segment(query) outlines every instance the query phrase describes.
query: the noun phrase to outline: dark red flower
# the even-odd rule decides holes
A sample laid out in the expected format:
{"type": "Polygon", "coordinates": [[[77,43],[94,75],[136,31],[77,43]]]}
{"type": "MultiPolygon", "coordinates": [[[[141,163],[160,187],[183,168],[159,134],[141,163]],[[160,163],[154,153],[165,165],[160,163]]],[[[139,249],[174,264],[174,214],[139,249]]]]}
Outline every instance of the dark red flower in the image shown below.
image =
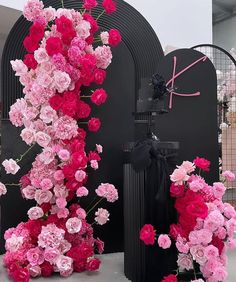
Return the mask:
{"type": "Polygon", "coordinates": [[[140,231],[140,239],[147,245],[153,245],[155,242],[156,231],[155,231],[153,226],[150,224],[145,224],[140,231]]]}
{"type": "Polygon", "coordinates": [[[188,233],[193,230],[196,225],[197,221],[196,223],[196,218],[194,218],[194,217],[187,214],[181,214],[179,218],[179,222],[182,228],[185,233],[188,233]]]}
{"type": "Polygon", "coordinates": [[[65,178],[70,179],[70,178],[74,178],[75,173],[76,171],[76,167],[75,167],[72,165],[68,164],[68,165],[63,166],[62,170],[65,177],[65,178]]]}
{"type": "Polygon", "coordinates": [[[170,187],[170,190],[171,196],[176,198],[183,197],[184,195],[185,190],[185,186],[183,185],[175,185],[173,182],[170,187]]]}
{"type": "Polygon", "coordinates": [[[219,252],[220,256],[224,248],[224,244],[223,240],[220,239],[216,236],[214,236],[212,240],[211,244],[217,248],[218,248],[219,252]]]}
{"type": "Polygon", "coordinates": [[[170,229],[169,233],[172,239],[173,238],[175,241],[177,238],[179,234],[182,237],[186,237],[183,235],[185,235],[182,228],[179,224],[172,224],[170,225],[170,229]]]}
{"type": "Polygon", "coordinates": [[[80,187],[81,187],[81,183],[77,183],[79,182],[74,179],[72,179],[70,180],[66,183],[66,187],[68,190],[75,191],[80,187]]]}
{"type": "Polygon", "coordinates": [[[44,213],[48,213],[50,210],[52,206],[50,203],[44,203],[40,205],[40,209],[41,207],[44,213]]]}
{"type": "Polygon", "coordinates": [[[57,111],[60,109],[61,109],[61,108],[63,104],[63,99],[60,95],[56,95],[54,96],[49,99],[49,103],[52,108],[57,111]]]}
{"type": "Polygon", "coordinates": [[[19,184],[23,187],[21,188],[24,188],[29,185],[31,184],[31,182],[29,178],[29,177],[28,173],[27,175],[25,175],[21,177],[19,182],[21,183],[19,184]]]}
{"type": "Polygon", "coordinates": [[[52,276],[52,275],[54,271],[53,267],[49,262],[45,261],[44,262],[40,267],[41,267],[41,275],[44,277],[48,277],[52,276]]]}
{"type": "Polygon", "coordinates": [[[122,40],[122,38],[119,31],[116,29],[111,29],[109,32],[109,44],[114,47],[118,45],[119,45],[119,44],[122,40]]]}
{"type": "Polygon", "coordinates": [[[90,36],[86,38],[86,41],[88,45],[92,45],[94,41],[94,37],[95,36],[91,35],[90,36]]]}
{"type": "Polygon", "coordinates": [[[62,16],[61,17],[56,19],[55,22],[55,23],[57,27],[57,31],[63,34],[70,32],[73,28],[73,24],[71,20],[67,18],[64,15],[62,16]]]}
{"type": "Polygon", "coordinates": [[[206,160],[208,159],[197,157],[193,162],[196,166],[197,167],[203,170],[203,171],[207,171],[207,172],[209,171],[210,161],[206,160]]]}
{"type": "Polygon", "coordinates": [[[44,36],[45,28],[42,24],[38,22],[34,22],[34,23],[30,28],[30,37],[35,39],[36,41],[40,41],[44,36]]]}
{"type": "Polygon", "coordinates": [[[49,56],[52,56],[59,53],[62,53],[63,49],[63,47],[61,39],[58,37],[49,37],[46,41],[46,50],[49,56]]]}
{"type": "Polygon", "coordinates": [[[103,89],[99,89],[95,90],[91,96],[91,101],[95,104],[99,106],[100,105],[106,102],[107,98],[107,94],[105,90],[103,89]]]}
{"type": "Polygon", "coordinates": [[[89,259],[86,265],[86,270],[91,271],[95,271],[99,269],[101,262],[98,258],[91,258],[93,259],[89,259]]]}
{"type": "Polygon", "coordinates": [[[176,276],[172,274],[171,275],[165,276],[161,282],[177,282],[178,281],[176,276]]]}
{"type": "Polygon", "coordinates": [[[90,28],[91,33],[94,33],[98,31],[99,27],[96,20],[95,20],[91,14],[86,13],[83,15],[83,19],[89,22],[91,26],[91,30],[90,28]]]}
{"type": "Polygon", "coordinates": [[[26,282],[30,281],[30,277],[29,270],[26,268],[19,268],[15,270],[13,274],[13,278],[14,282],[26,282]]]}
{"type": "Polygon", "coordinates": [[[34,70],[36,69],[38,64],[36,60],[35,59],[33,54],[26,54],[23,61],[25,65],[29,68],[34,70]]]}
{"type": "Polygon", "coordinates": [[[195,217],[205,219],[208,215],[208,209],[207,205],[203,202],[199,201],[200,202],[195,202],[187,204],[186,210],[189,215],[195,217]]]}
{"type": "Polygon", "coordinates": [[[101,69],[96,69],[94,72],[94,81],[95,83],[100,85],[103,84],[104,81],[106,77],[106,71],[101,69]]]}
{"type": "Polygon", "coordinates": [[[98,4],[96,0],[84,0],[83,8],[87,10],[91,10],[91,9],[96,7],[98,4]]]}
{"type": "Polygon", "coordinates": [[[77,118],[80,119],[88,118],[88,115],[89,117],[91,111],[91,107],[86,103],[82,101],[79,101],[77,104],[77,118]]]}
{"type": "Polygon", "coordinates": [[[38,220],[29,220],[29,221],[25,223],[25,227],[28,229],[33,242],[36,243],[37,243],[38,237],[41,232],[42,226],[42,221],[38,220]]]}
{"type": "Polygon", "coordinates": [[[27,52],[32,53],[39,48],[39,41],[30,36],[26,36],[23,42],[23,44],[24,46],[27,51],[27,52]]]}
{"type": "Polygon", "coordinates": [[[109,14],[110,14],[116,11],[117,6],[116,2],[115,2],[112,0],[103,0],[103,4],[102,2],[103,7],[108,15],[109,14]]]}
{"type": "Polygon", "coordinates": [[[89,131],[93,132],[97,132],[100,128],[101,127],[101,123],[99,118],[91,118],[88,122],[88,127],[89,131]]]}

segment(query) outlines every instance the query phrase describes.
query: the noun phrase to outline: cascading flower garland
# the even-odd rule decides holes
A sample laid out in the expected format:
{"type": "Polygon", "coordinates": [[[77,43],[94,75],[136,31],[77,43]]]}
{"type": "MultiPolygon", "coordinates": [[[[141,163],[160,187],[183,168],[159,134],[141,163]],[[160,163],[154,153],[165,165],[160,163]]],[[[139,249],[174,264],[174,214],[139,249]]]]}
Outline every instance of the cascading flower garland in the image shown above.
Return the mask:
{"type": "MultiPolygon", "coordinates": [[[[140,239],[147,245],[154,245],[157,236],[157,242],[159,246],[164,249],[169,248],[174,240],[178,253],[178,257],[177,264],[179,268],[176,275],[171,274],[163,278],[162,282],[177,282],[179,270],[186,271],[193,270],[195,278],[191,282],[204,282],[204,279],[198,277],[196,269],[200,269],[201,274],[207,282],[219,282],[226,281],[227,277],[227,271],[226,267],[227,259],[226,253],[227,249],[234,249],[236,246],[236,241],[233,234],[236,230],[236,212],[233,206],[228,203],[223,203],[223,198],[226,188],[222,182],[216,182],[211,186],[206,183],[203,177],[199,176],[201,171],[209,171],[210,162],[203,158],[198,157],[193,162],[185,161],[179,166],[174,171],[170,177],[172,182],[170,189],[170,193],[172,197],[176,198],[175,207],[179,215],[177,223],[171,224],[169,234],[162,234],[158,236],[154,227],[150,224],[144,225],[140,232],[140,239]],[[200,170],[199,174],[195,174],[196,166],[200,170]]],[[[234,181],[235,176],[231,171],[226,171],[222,174],[224,181],[234,181]]]]}
{"type": "MultiPolygon", "coordinates": [[[[42,152],[37,155],[30,171],[20,179],[20,187],[22,195],[25,199],[35,200],[37,204],[28,211],[29,221],[20,223],[16,228],[11,228],[5,232],[6,248],[4,263],[8,270],[9,276],[16,282],[28,282],[30,277],[42,276],[47,277],[58,271],[63,276],[69,276],[73,271],[77,272],[98,270],[100,263],[99,259],[94,257],[95,251],[103,252],[103,242],[93,237],[93,224],[103,225],[109,220],[109,213],[106,209],[98,208],[94,215],[94,224],[87,223],[87,217],[102,199],[112,203],[118,199],[118,192],[112,184],[102,183],[95,191],[100,200],[86,212],[79,203],[70,204],[72,200],[77,198],[77,202],[83,197],[87,196],[90,189],[86,185],[89,167],[95,170],[99,168],[100,155],[103,149],[101,145],[96,145],[95,150],[86,152],[86,131],[82,128],[87,125],[89,132],[97,132],[101,125],[100,119],[91,115],[91,107],[86,101],[90,100],[94,104],[98,106],[106,102],[108,95],[103,88],[93,90],[90,95],[83,95],[84,89],[94,83],[102,85],[106,77],[106,69],[110,65],[112,58],[111,46],[117,46],[121,41],[121,36],[118,30],[112,29],[108,32],[99,32],[98,20],[103,13],[112,14],[116,9],[116,3],[112,0],[103,0],[102,4],[104,11],[95,19],[92,15],[91,9],[98,5],[97,0],[84,0],[82,12],[71,9],[65,9],[62,0],[62,8],[56,10],[51,7],[45,8],[43,2],[38,0],[28,0],[23,11],[25,18],[33,23],[23,43],[27,53],[23,59],[10,62],[23,87],[24,98],[18,99],[11,107],[9,114],[11,123],[17,127],[23,127],[20,136],[25,143],[31,146],[18,160],[4,160],[2,164],[7,173],[16,174],[20,168],[19,164],[22,159],[31,149],[36,144],[42,147],[42,152]],[[93,46],[95,42],[97,47],[93,46]]],[[[6,185],[13,186],[19,184],[6,184],[0,183],[0,195],[6,194],[6,185]]]]}

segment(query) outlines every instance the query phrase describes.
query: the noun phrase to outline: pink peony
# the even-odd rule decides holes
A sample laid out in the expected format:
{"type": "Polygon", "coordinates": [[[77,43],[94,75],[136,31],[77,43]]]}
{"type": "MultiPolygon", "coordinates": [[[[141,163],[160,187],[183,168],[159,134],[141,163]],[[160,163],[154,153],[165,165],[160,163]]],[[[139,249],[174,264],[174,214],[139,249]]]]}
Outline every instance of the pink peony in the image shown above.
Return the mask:
{"type": "Polygon", "coordinates": [[[33,207],[29,209],[27,215],[28,213],[29,218],[32,220],[36,220],[43,217],[44,213],[42,209],[39,207],[33,207]]]}
{"type": "Polygon", "coordinates": [[[158,243],[159,247],[164,248],[162,249],[166,249],[170,248],[171,244],[171,241],[168,235],[162,234],[160,235],[159,235],[158,239],[158,243]]]}
{"type": "Polygon", "coordinates": [[[229,181],[234,181],[235,179],[235,174],[232,172],[228,170],[227,170],[222,173],[223,178],[224,176],[226,180],[229,181]]]}
{"type": "Polygon", "coordinates": [[[180,168],[175,169],[173,173],[170,176],[171,181],[175,183],[177,185],[182,185],[185,180],[186,182],[189,178],[188,174],[187,176],[187,171],[184,169],[180,167],[180,168]]]}
{"type": "Polygon", "coordinates": [[[69,218],[66,223],[66,226],[68,233],[73,234],[78,233],[81,229],[82,225],[82,221],[78,218],[74,217],[75,218],[69,218]]]}
{"type": "Polygon", "coordinates": [[[18,171],[20,168],[16,162],[15,160],[11,159],[7,160],[7,159],[3,161],[2,164],[5,169],[5,170],[7,174],[11,174],[15,175],[18,171]]]}
{"type": "Polygon", "coordinates": [[[34,247],[36,248],[29,249],[26,254],[27,258],[28,262],[29,260],[30,265],[35,266],[42,264],[44,261],[43,251],[38,247],[34,247]]]}
{"type": "Polygon", "coordinates": [[[89,192],[87,188],[83,186],[81,187],[79,187],[76,192],[77,197],[82,197],[87,196],[89,192]]]}
{"type": "Polygon", "coordinates": [[[40,145],[42,147],[46,147],[50,142],[51,141],[51,137],[47,134],[41,131],[37,132],[35,135],[35,139],[39,146],[40,145]]]}
{"type": "Polygon", "coordinates": [[[98,196],[101,197],[106,198],[108,202],[116,202],[114,201],[118,200],[118,192],[114,185],[107,183],[103,184],[103,182],[95,191],[98,196]]]}
{"type": "Polygon", "coordinates": [[[109,222],[109,215],[110,215],[108,211],[106,209],[100,208],[95,212],[95,221],[100,225],[104,225],[108,220],[109,222]]]}
{"type": "Polygon", "coordinates": [[[97,62],[97,67],[99,68],[106,69],[110,64],[112,59],[112,55],[111,50],[109,46],[100,46],[95,49],[94,54],[96,56],[97,62]]]}
{"type": "Polygon", "coordinates": [[[177,263],[180,268],[184,270],[184,269],[188,270],[193,269],[193,265],[191,256],[189,255],[183,254],[179,254],[178,257],[177,263]]]}
{"type": "Polygon", "coordinates": [[[7,192],[6,186],[1,182],[0,183],[0,196],[5,195],[7,192]]]}

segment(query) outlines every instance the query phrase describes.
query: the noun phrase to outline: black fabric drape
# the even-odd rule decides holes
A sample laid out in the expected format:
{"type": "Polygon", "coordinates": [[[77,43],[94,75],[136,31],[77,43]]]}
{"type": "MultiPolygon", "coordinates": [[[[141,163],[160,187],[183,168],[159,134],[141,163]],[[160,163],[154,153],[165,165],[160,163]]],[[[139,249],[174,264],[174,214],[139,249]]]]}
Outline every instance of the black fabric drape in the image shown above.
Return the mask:
{"type": "MultiPolygon", "coordinates": [[[[170,183],[169,176],[175,167],[177,160],[177,155],[178,145],[174,142],[161,142],[151,139],[147,139],[137,143],[134,147],[131,156],[131,162],[136,171],[146,170],[145,193],[145,223],[151,224],[155,227],[157,234],[169,234],[169,227],[171,223],[176,222],[176,214],[173,203],[173,200],[170,196],[170,183]]],[[[164,250],[158,247],[157,243],[153,246],[147,246],[145,251],[146,269],[146,277],[145,282],[161,282],[164,276],[174,272],[173,271],[178,268],[176,264],[177,254],[174,244],[170,249],[164,250]]]]}

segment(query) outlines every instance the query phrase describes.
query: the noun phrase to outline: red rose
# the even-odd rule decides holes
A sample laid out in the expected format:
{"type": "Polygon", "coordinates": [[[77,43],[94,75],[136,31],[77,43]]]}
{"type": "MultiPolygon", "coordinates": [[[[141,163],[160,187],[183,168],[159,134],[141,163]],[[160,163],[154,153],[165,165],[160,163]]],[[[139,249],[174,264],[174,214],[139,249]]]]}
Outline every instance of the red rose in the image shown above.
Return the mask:
{"type": "Polygon", "coordinates": [[[44,277],[48,277],[52,276],[53,272],[54,272],[53,267],[50,263],[45,261],[40,267],[41,267],[41,275],[44,277]]]}
{"type": "Polygon", "coordinates": [[[61,39],[58,37],[49,37],[46,41],[46,50],[49,56],[52,56],[59,53],[62,53],[63,49],[63,47],[61,39]]]}
{"type": "Polygon", "coordinates": [[[90,32],[93,33],[97,32],[99,28],[99,27],[96,20],[95,20],[91,14],[86,13],[83,15],[83,19],[89,22],[91,26],[90,32]]]}
{"type": "Polygon", "coordinates": [[[140,231],[140,239],[147,245],[153,245],[155,242],[156,231],[155,231],[153,226],[150,224],[145,224],[140,231]]]}
{"type": "Polygon", "coordinates": [[[89,131],[93,132],[97,132],[100,128],[101,127],[101,123],[99,118],[91,118],[88,122],[88,127],[89,131]]]}
{"type": "Polygon", "coordinates": [[[77,104],[77,117],[78,119],[82,119],[87,118],[90,114],[91,111],[91,107],[86,103],[82,101],[79,101],[77,104]]]}
{"type": "Polygon", "coordinates": [[[78,135],[79,139],[85,140],[83,139],[85,139],[87,134],[85,130],[81,128],[79,128],[78,131],[78,135]]]}
{"type": "Polygon", "coordinates": [[[62,38],[61,38],[63,43],[66,45],[70,45],[70,44],[74,37],[76,37],[76,33],[74,29],[71,30],[66,33],[62,34],[62,38]]]}
{"type": "Polygon", "coordinates": [[[204,171],[209,171],[210,161],[206,160],[208,159],[202,158],[197,157],[193,162],[196,166],[197,167],[203,170],[204,171]]]}
{"type": "Polygon", "coordinates": [[[117,7],[116,3],[112,0],[103,0],[103,4],[102,2],[103,7],[108,15],[109,14],[110,14],[116,11],[116,7],[117,7]]]}
{"type": "Polygon", "coordinates": [[[205,219],[208,215],[208,209],[207,205],[203,202],[199,202],[201,201],[197,202],[189,203],[186,208],[187,213],[191,216],[198,218],[200,218],[205,219]]]}
{"type": "Polygon", "coordinates": [[[49,99],[49,103],[52,108],[57,111],[60,109],[61,109],[61,108],[63,104],[63,99],[60,95],[56,95],[54,96],[49,99]]]}
{"type": "Polygon", "coordinates": [[[73,25],[71,20],[67,18],[64,15],[62,16],[61,17],[56,19],[55,22],[55,23],[57,27],[57,31],[63,34],[70,32],[73,28],[73,25]]]}
{"type": "Polygon", "coordinates": [[[183,185],[175,185],[173,182],[170,187],[170,190],[171,196],[176,198],[183,197],[184,195],[185,190],[185,186],[183,185]]]}
{"type": "Polygon", "coordinates": [[[36,60],[35,59],[33,54],[26,54],[24,58],[24,61],[23,61],[25,65],[29,68],[34,70],[36,69],[38,64],[36,60]]]}
{"type": "Polygon", "coordinates": [[[76,168],[71,165],[68,164],[68,165],[63,166],[62,170],[64,175],[66,179],[74,178],[75,172],[76,172],[76,168]]]}
{"type": "Polygon", "coordinates": [[[101,262],[99,259],[95,258],[92,258],[94,259],[90,259],[87,263],[86,266],[86,270],[91,271],[95,271],[99,269],[101,262]]]}
{"type": "Polygon", "coordinates": [[[109,44],[114,47],[118,45],[122,40],[122,38],[119,31],[116,29],[111,29],[109,32],[109,44]]]}
{"type": "Polygon", "coordinates": [[[23,42],[23,44],[24,46],[27,51],[27,52],[32,53],[36,50],[38,49],[39,45],[39,44],[38,40],[37,40],[30,36],[26,36],[23,42]]]}
{"type": "Polygon", "coordinates": [[[107,98],[107,94],[105,90],[103,89],[99,89],[95,90],[91,96],[91,101],[98,106],[106,102],[107,98]]]}
{"type": "Polygon", "coordinates": [[[181,237],[185,237],[184,234],[182,227],[178,224],[172,224],[170,225],[170,229],[169,233],[172,239],[173,238],[175,241],[177,238],[179,234],[181,237]]]}
{"type": "Polygon", "coordinates": [[[95,83],[100,85],[103,84],[104,81],[106,77],[106,71],[101,69],[96,69],[94,72],[94,81],[95,83]]]}
{"type": "Polygon", "coordinates": [[[84,0],[83,8],[87,10],[91,10],[91,9],[96,7],[98,4],[96,0],[84,0]]]}
{"type": "Polygon", "coordinates": [[[188,233],[193,230],[196,225],[196,218],[193,217],[189,215],[183,214],[179,216],[179,222],[182,228],[185,233],[188,233]]]}
{"type": "Polygon", "coordinates": [[[70,101],[65,101],[62,106],[61,111],[62,109],[63,114],[74,118],[76,116],[77,112],[77,104],[75,100],[74,101],[72,100],[70,101]]]}
{"type": "Polygon", "coordinates": [[[26,268],[18,268],[18,269],[14,271],[13,276],[13,278],[14,282],[26,282],[30,281],[30,277],[29,270],[26,268]]]}
{"type": "Polygon", "coordinates": [[[165,277],[164,278],[162,281],[163,282],[177,282],[177,277],[175,275],[171,274],[172,275],[169,275],[165,277]]]}
{"type": "Polygon", "coordinates": [[[41,24],[39,22],[35,22],[30,28],[30,34],[31,38],[33,38],[37,41],[39,41],[44,37],[45,27],[41,24]]]}

